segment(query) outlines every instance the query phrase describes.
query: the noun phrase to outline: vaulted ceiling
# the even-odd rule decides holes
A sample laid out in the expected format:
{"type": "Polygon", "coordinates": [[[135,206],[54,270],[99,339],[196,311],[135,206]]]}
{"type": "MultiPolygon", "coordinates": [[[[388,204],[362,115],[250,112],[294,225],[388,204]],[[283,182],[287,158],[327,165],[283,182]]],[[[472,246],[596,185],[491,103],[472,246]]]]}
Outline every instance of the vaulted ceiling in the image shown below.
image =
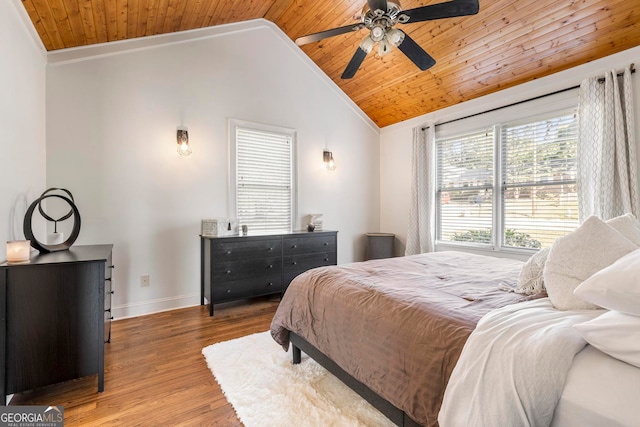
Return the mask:
{"type": "MultiPolygon", "coordinates": [[[[421,71],[397,49],[381,58],[375,48],[365,59],[354,78],[343,81],[341,74],[368,30],[364,29],[305,45],[300,48],[380,127],[386,126],[544,76],[640,45],[640,0],[480,0],[480,9],[477,15],[397,25],[437,60],[436,65],[426,71],[421,71]]],[[[186,30],[259,18],[273,21],[293,40],[304,35],[355,23],[367,0],[21,0],[47,50],[54,50],[186,30]]],[[[442,0],[401,0],[403,10],[442,2],[442,0]]]]}

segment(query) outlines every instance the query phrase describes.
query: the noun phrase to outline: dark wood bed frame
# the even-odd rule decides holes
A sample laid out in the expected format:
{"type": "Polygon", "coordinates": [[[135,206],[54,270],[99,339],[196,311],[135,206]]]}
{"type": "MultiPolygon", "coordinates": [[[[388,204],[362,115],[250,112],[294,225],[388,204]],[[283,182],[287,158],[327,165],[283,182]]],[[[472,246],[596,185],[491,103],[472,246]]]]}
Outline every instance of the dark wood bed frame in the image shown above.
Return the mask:
{"type": "Polygon", "coordinates": [[[394,423],[399,426],[406,427],[419,427],[421,426],[408,416],[405,412],[398,408],[388,401],[377,394],[364,384],[359,381],[345,371],[332,360],[300,336],[290,331],[290,341],[292,346],[293,364],[297,364],[301,362],[301,351],[305,353],[325,368],[366,400],[394,423]]]}

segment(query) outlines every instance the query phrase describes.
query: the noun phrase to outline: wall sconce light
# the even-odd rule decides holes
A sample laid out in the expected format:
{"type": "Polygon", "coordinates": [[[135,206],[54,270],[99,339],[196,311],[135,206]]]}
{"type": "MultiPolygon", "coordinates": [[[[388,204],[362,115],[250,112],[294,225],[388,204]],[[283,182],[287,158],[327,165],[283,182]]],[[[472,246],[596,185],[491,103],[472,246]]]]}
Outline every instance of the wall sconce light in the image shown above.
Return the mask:
{"type": "Polygon", "coordinates": [[[185,129],[177,129],[177,145],[178,143],[177,151],[180,155],[185,156],[189,156],[192,152],[191,148],[189,144],[188,131],[185,129]]]}
{"type": "Polygon", "coordinates": [[[325,150],[323,153],[323,161],[327,170],[335,170],[336,167],[335,162],[333,158],[332,152],[325,150]]]}

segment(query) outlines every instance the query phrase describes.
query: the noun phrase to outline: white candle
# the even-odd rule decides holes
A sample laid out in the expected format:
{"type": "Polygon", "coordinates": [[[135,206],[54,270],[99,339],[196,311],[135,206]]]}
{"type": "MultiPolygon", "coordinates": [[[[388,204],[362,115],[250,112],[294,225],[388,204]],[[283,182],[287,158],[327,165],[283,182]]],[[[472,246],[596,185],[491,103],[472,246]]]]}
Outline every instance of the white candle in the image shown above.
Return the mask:
{"type": "Polygon", "coordinates": [[[49,233],[47,236],[47,244],[50,245],[55,245],[60,244],[64,242],[64,237],[63,233],[59,232],[54,232],[56,233],[49,233]]]}
{"type": "Polygon", "coordinates": [[[29,261],[30,255],[30,240],[23,240],[21,241],[15,241],[7,242],[6,249],[7,255],[6,253],[8,263],[21,263],[29,261]]]}

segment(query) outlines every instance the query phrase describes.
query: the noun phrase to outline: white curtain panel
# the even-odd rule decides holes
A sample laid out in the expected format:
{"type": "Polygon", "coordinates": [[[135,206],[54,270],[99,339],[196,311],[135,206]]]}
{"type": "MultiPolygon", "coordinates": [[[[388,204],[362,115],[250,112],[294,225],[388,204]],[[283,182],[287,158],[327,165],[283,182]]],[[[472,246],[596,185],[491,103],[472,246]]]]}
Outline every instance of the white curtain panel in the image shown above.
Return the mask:
{"type": "Polygon", "coordinates": [[[405,255],[410,255],[434,251],[433,233],[434,219],[435,164],[434,159],[434,125],[422,131],[422,126],[413,128],[412,175],[411,202],[409,212],[409,222],[405,255]]]}
{"type": "Polygon", "coordinates": [[[604,84],[597,77],[584,80],[580,86],[579,105],[579,132],[577,152],[577,180],[580,222],[592,214],[606,220],[629,212],[638,217],[639,211],[636,157],[636,149],[631,72],[628,68],[619,78],[615,70],[606,73],[604,84]]]}

